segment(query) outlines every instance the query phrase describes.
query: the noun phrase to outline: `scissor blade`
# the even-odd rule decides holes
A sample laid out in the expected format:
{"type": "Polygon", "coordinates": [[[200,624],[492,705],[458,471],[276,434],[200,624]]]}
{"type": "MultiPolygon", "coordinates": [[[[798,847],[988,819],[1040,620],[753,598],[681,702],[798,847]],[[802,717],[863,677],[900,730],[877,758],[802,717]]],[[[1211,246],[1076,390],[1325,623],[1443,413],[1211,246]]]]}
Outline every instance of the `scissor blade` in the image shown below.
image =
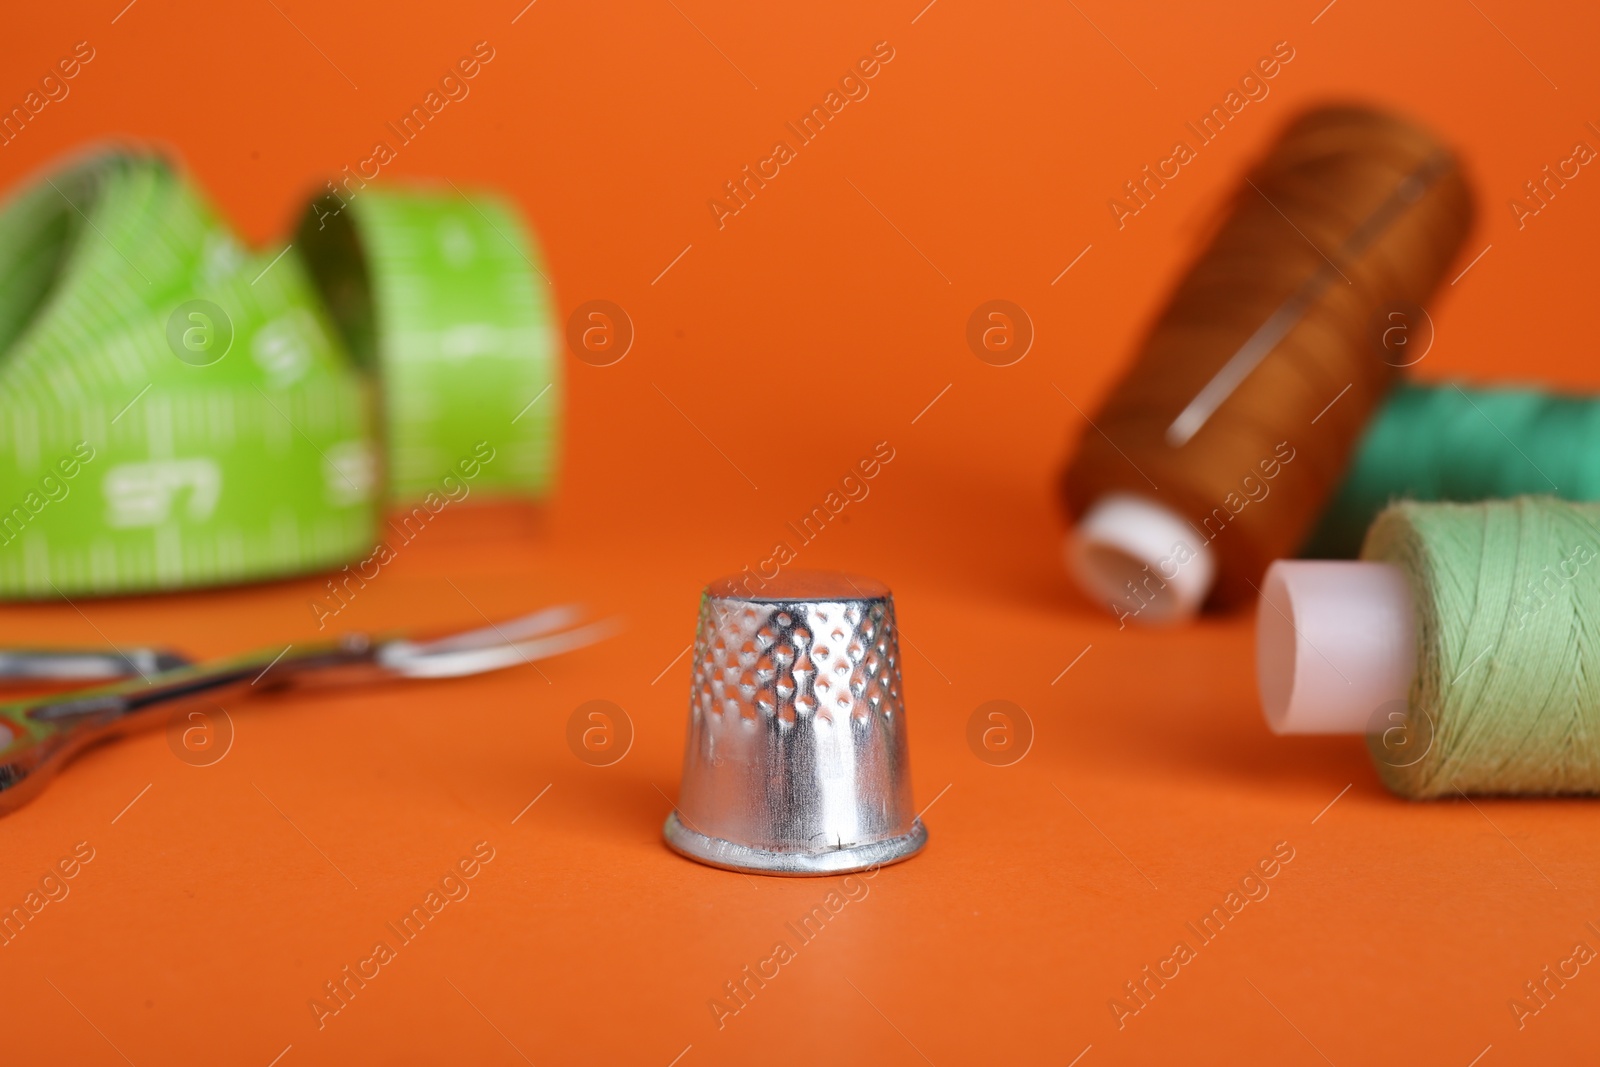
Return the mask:
{"type": "Polygon", "coordinates": [[[578,605],[568,604],[544,609],[508,620],[490,623],[486,626],[459,633],[413,643],[417,651],[425,653],[442,653],[500,646],[566,629],[576,623],[583,612],[578,605]]]}
{"type": "Polygon", "coordinates": [[[472,647],[438,649],[434,643],[420,645],[403,641],[389,642],[378,650],[377,663],[398,675],[410,678],[440,678],[468,676],[512,667],[587,646],[612,635],[621,628],[616,619],[607,619],[562,632],[472,647]]]}

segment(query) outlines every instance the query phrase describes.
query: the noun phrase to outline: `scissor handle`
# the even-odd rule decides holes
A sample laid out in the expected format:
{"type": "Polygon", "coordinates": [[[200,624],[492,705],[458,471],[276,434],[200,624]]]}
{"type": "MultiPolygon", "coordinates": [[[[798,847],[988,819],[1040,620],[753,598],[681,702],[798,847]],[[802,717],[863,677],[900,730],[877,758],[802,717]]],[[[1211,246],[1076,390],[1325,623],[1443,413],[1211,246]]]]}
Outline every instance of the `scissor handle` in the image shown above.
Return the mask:
{"type": "Polygon", "coordinates": [[[33,697],[0,706],[0,815],[26,803],[52,772],[88,744],[115,733],[130,732],[154,718],[140,713],[160,709],[172,709],[199,698],[214,701],[226,693],[250,688],[273,689],[309,672],[356,675],[363,678],[387,673],[374,664],[375,647],[365,636],[355,635],[338,641],[308,645],[289,651],[266,650],[198,665],[189,663],[95,687],[33,697]]]}

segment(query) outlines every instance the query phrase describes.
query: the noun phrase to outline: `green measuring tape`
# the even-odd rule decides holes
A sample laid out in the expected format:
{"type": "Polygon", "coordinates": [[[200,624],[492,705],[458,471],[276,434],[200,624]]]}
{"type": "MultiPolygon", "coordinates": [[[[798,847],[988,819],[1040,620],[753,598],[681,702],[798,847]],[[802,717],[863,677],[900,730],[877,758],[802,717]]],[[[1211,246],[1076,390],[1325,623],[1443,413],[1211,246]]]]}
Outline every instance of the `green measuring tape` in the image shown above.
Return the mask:
{"type": "Polygon", "coordinates": [[[87,157],[29,186],[0,209],[0,597],[27,598],[169,589],[269,578],[335,566],[372,550],[383,506],[447,494],[464,463],[472,463],[474,491],[538,495],[550,486],[560,391],[548,288],[515,211],[494,197],[371,189],[346,204],[315,203],[287,249],[274,255],[247,252],[194,187],[157,156],[113,151],[87,157]],[[480,464],[485,440],[495,461],[480,464]]]}
{"type": "Polygon", "coordinates": [[[295,238],[360,366],[377,367],[388,443],[389,486],[399,500],[415,499],[435,490],[487,436],[497,454],[474,481],[475,490],[537,494],[547,490],[552,474],[559,406],[556,339],[545,278],[514,209],[495,197],[371,191],[345,205],[330,197],[312,204],[295,238]]]}

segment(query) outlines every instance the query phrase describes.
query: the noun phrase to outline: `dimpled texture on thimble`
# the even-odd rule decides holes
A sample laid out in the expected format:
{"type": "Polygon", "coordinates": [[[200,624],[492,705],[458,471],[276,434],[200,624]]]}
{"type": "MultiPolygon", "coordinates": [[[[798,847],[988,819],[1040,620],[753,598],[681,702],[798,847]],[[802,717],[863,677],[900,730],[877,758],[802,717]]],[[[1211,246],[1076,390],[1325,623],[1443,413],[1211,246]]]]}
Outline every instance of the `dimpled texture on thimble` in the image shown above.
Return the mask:
{"type": "Polygon", "coordinates": [[[901,684],[892,606],[886,601],[769,604],[712,599],[703,600],[695,662],[695,715],[773,719],[781,728],[811,717],[822,725],[850,715],[863,720],[875,713],[892,722],[901,712],[901,684]]]}
{"type": "Polygon", "coordinates": [[[887,596],[832,600],[762,601],[707,595],[702,600],[694,662],[690,725],[681,811],[700,833],[765,849],[810,849],[846,846],[908,832],[912,819],[900,672],[893,603],[887,596]]]}

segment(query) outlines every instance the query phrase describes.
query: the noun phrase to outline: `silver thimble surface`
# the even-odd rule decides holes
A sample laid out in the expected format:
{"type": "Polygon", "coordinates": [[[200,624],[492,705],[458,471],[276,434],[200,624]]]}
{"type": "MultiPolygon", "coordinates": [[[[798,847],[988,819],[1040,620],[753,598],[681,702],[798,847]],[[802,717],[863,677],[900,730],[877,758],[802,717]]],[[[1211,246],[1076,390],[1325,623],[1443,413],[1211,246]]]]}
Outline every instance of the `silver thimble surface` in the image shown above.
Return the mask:
{"type": "Polygon", "coordinates": [[[718,867],[770,874],[821,875],[859,870],[908,858],[922,848],[928,836],[913,807],[894,607],[888,587],[870,579],[824,572],[784,572],[771,581],[744,574],[714,581],[702,595],[695,646],[688,732],[678,807],[663,827],[667,844],[686,856],[718,867]]]}

